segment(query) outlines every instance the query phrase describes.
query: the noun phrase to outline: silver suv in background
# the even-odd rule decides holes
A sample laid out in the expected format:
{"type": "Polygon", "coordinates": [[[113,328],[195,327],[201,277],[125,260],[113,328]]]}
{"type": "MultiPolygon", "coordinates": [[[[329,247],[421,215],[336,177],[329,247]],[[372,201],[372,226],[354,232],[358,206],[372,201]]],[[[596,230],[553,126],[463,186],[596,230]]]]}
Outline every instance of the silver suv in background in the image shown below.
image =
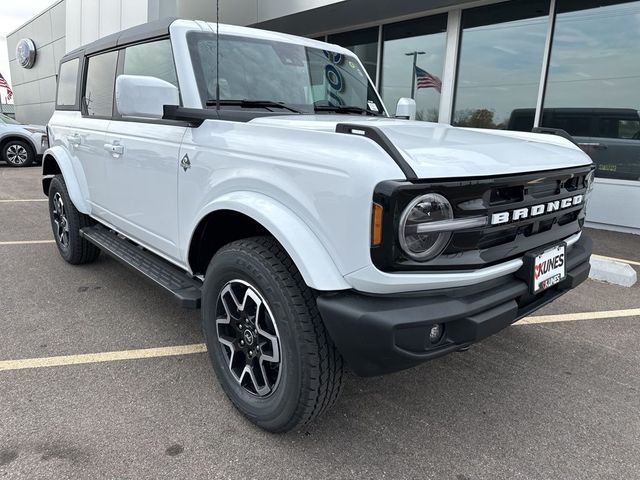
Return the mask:
{"type": "Polygon", "coordinates": [[[47,136],[45,127],[34,125],[24,125],[17,121],[3,114],[0,114],[0,159],[12,167],[26,167],[40,160],[47,145],[47,136]]]}

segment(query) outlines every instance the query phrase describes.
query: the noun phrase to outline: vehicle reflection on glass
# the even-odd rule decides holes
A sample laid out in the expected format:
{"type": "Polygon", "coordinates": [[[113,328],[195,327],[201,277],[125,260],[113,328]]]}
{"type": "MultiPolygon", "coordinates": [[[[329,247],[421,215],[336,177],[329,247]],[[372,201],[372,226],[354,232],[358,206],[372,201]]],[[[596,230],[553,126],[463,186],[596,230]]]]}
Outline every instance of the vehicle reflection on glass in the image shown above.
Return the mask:
{"type": "MultiPolygon", "coordinates": [[[[596,175],[600,177],[633,180],[640,180],[640,112],[633,108],[545,108],[543,112],[540,126],[562,129],[572,135],[578,144],[593,160],[597,166],[596,175]]],[[[514,109],[511,114],[507,129],[530,132],[534,125],[535,109],[514,109]]]]}

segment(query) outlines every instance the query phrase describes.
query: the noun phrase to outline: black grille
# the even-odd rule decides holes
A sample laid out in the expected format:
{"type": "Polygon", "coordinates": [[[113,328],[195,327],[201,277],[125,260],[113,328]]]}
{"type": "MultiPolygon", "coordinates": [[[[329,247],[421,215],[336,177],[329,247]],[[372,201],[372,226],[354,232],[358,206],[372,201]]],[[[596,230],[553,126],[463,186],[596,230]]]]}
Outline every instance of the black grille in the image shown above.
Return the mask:
{"type": "Polygon", "coordinates": [[[384,207],[383,226],[383,245],[370,249],[374,265],[385,271],[443,270],[480,268],[521,256],[524,252],[540,248],[566,238],[581,230],[585,218],[584,203],[558,211],[506,224],[476,228],[454,232],[446,248],[440,256],[428,262],[417,262],[405,257],[398,242],[399,218],[405,207],[419,195],[432,192],[442,194],[451,202],[456,218],[487,216],[498,213],[559,200],[581,194],[586,196],[588,176],[592,170],[591,166],[577,168],[489,178],[468,179],[463,181],[446,179],[435,181],[398,182],[394,181],[380,183],[376,189],[373,200],[384,207]]]}

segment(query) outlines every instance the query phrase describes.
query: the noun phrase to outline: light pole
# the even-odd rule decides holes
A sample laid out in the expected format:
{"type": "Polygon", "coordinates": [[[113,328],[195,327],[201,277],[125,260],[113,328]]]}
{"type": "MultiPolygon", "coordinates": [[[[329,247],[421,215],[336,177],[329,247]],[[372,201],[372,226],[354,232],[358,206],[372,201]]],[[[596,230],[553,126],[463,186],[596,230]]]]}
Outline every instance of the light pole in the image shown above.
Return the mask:
{"type": "Polygon", "coordinates": [[[420,55],[426,54],[426,52],[422,51],[412,51],[414,52],[405,53],[405,55],[409,56],[413,56],[413,65],[411,75],[412,73],[411,90],[411,98],[414,99],[415,95],[416,74],[417,56],[420,55]]]}

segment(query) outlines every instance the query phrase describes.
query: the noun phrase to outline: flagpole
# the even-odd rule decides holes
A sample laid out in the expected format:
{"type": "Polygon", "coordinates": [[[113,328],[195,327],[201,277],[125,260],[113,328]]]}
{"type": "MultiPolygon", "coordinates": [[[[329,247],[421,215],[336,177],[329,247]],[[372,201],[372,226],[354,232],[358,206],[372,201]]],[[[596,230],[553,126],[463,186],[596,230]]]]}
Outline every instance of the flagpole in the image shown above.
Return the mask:
{"type": "Polygon", "coordinates": [[[416,72],[417,60],[417,56],[425,54],[427,52],[421,51],[415,51],[413,52],[405,53],[405,55],[409,56],[413,56],[412,78],[411,87],[411,99],[415,99],[416,72]]]}

